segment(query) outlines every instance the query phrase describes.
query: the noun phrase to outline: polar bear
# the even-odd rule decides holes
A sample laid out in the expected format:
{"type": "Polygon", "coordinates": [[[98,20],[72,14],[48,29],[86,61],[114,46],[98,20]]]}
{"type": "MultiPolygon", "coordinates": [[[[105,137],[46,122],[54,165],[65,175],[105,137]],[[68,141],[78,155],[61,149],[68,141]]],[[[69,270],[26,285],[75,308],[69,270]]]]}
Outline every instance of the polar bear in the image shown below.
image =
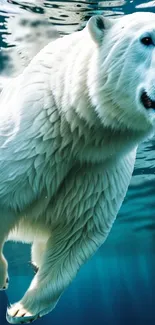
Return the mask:
{"type": "Polygon", "coordinates": [[[81,265],[89,259],[106,239],[121,205],[129,185],[134,166],[137,146],[144,139],[153,134],[155,125],[155,51],[155,13],[136,13],[117,19],[111,19],[98,15],[91,18],[83,30],[60,38],[49,44],[36,55],[20,76],[11,81],[0,94],[0,211],[1,215],[0,230],[0,289],[6,289],[8,285],[7,262],[3,254],[3,247],[6,240],[13,240],[32,243],[32,263],[39,268],[22,300],[10,306],[7,311],[7,321],[13,324],[30,322],[50,312],[56,305],[60,297],[77,273],[81,265]]]}

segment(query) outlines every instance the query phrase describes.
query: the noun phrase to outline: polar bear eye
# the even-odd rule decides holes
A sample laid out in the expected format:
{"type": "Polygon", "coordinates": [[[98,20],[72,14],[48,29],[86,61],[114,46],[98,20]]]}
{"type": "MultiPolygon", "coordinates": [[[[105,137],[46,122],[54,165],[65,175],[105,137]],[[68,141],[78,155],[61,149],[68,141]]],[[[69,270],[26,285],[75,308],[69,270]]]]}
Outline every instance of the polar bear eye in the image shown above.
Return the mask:
{"type": "Polygon", "coordinates": [[[151,37],[150,36],[146,36],[146,37],[141,38],[141,43],[145,45],[146,46],[153,45],[153,41],[151,37]]]}

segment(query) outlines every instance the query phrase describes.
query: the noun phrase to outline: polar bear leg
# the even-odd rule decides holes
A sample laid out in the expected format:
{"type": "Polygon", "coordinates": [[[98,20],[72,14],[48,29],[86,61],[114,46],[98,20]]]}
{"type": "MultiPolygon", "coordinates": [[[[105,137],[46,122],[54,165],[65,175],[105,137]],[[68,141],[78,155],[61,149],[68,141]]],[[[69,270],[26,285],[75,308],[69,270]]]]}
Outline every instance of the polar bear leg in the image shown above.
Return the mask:
{"type": "MultiPolygon", "coordinates": [[[[13,324],[26,323],[46,314],[54,308],[63,292],[75,276],[80,267],[96,250],[102,243],[106,237],[109,229],[104,229],[108,227],[97,226],[94,222],[95,218],[98,220],[98,214],[100,211],[101,199],[103,202],[103,197],[101,198],[97,188],[98,188],[97,183],[101,184],[102,183],[100,175],[94,170],[85,172],[85,167],[82,171],[78,168],[67,180],[68,187],[64,185],[59,193],[58,201],[60,202],[59,207],[60,211],[64,214],[63,209],[65,206],[67,215],[70,215],[70,221],[66,223],[64,220],[64,215],[62,215],[62,224],[60,221],[57,226],[51,228],[51,237],[48,239],[39,269],[32,282],[28,290],[20,301],[12,305],[7,311],[7,321],[13,324]],[[81,200],[77,200],[77,193],[80,193],[81,200]],[[72,211],[74,211],[74,218],[72,218],[72,211]]],[[[50,206],[49,208],[48,214],[51,215],[50,206]]],[[[103,172],[101,168],[101,175],[103,172]]]]}
{"type": "Polygon", "coordinates": [[[87,235],[81,230],[81,234],[73,234],[78,238],[73,240],[73,235],[66,239],[64,238],[57,237],[58,241],[57,243],[53,243],[53,236],[48,240],[42,262],[39,269],[32,282],[28,290],[20,302],[13,304],[7,311],[7,321],[13,324],[27,323],[50,312],[54,308],[63,292],[75,276],[80,266],[93,254],[103,241],[101,234],[95,238],[89,233],[87,235]],[[71,248],[69,242],[71,239],[71,248]]]}
{"type": "Polygon", "coordinates": [[[8,211],[3,211],[3,207],[2,209],[0,205],[0,212],[2,220],[0,228],[0,290],[6,290],[8,287],[9,282],[8,271],[8,264],[3,254],[3,248],[6,240],[7,240],[9,233],[12,229],[14,226],[16,222],[15,220],[17,220],[15,215],[14,215],[8,211]]]}
{"type": "Polygon", "coordinates": [[[3,247],[4,243],[3,240],[0,244],[0,290],[6,290],[8,287],[9,280],[8,273],[8,265],[7,261],[4,256],[3,253],[3,247]]]}
{"type": "Polygon", "coordinates": [[[32,245],[31,252],[31,262],[33,266],[34,266],[36,270],[38,270],[41,264],[42,259],[44,251],[45,251],[46,243],[45,241],[34,241],[32,245]]]}
{"type": "MultiPolygon", "coordinates": [[[[130,159],[125,159],[112,168],[105,172],[101,165],[91,169],[91,165],[87,170],[81,167],[77,170],[72,170],[72,174],[66,179],[67,185],[62,186],[58,197],[59,207],[59,213],[62,213],[62,223],[59,221],[58,225],[51,229],[51,236],[48,240],[44,251],[39,269],[31,283],[29,288],[22,299],[18,302],[12,305],[7,311],[7,321],[13,324],[27,323],[36,319],[50,312],[56,305],[61,295],[74,278],[81,265],[85,263],[95,252],[101,245],[107,237],[125,194],[130,181],[134,165],[130,159]],[[63,221],[68,217],[68,222],[63,221]]],[[[48,216],[52,214],[49,206],[48,216]]],[[[135,153],[133,158],[133,162],[135,159],[135,153]]]]}

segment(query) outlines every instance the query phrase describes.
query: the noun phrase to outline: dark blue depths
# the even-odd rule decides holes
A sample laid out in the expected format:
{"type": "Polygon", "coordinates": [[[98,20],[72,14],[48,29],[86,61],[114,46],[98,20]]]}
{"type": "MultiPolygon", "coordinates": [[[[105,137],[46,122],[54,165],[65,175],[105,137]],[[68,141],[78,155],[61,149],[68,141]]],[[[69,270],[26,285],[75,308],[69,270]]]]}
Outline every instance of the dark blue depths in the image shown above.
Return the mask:
{"type": "MultiPolygon", "coordinates": [[[[36,324],[73,325],[98,325],[102,324],[107,325],[126,325],[130,324],[151,325],[155,324],[155,221],[155,142],[153,140],[140,147],[137,159],[136,166],[130,187],[126,198],[108,239],[105,243],[88,263],[82,267],[76,278],[61,298],[58,305],[52,313],[37,321],[36,324]]],[[[154,1],[123,1],[106,1],[102,2],[94,1],[75,1],[70,3],[70,7],[77,15],[77,20],[71,20],[70,12],[65,1],[57,2],[49,1],[49,11],[55,4],[55,15],[59,15],[56,10],[60,13],[59,21],[64,27],[64,33],[67,26],[75,26],[88,19],[91,14],[104,12],[112,15],[127,14],[138,10],[155,11],[154,1]]],[[[30,250],[29,246],[18,244],[7,243],[5,246],[5,254],[9,262],[10,286],[6,293],[0,292],[0,325],[7,324],[5,317],[6,307],[9,299],[11,303],[20,299],[32,279],[33,271],[28,263],[30,259],[30,250]]],[[[18,5],[10,1],[4,0],[0,0],[0,20],[3,24],[8,13],[18,9],[18,5]]],[[[39,5],[36,7],[29,4],[20,5],[22,9],[42,12],[45,9],[39,5]]],[[[2,71],[4,63],[3,59],[0,55],[0,68],[2,71]]],[[[51,20],[53,23],[55,17],[52,10],[51,20]]],[[[0,35],[4,32],[4,26],[2,23],[0,35]]]]}

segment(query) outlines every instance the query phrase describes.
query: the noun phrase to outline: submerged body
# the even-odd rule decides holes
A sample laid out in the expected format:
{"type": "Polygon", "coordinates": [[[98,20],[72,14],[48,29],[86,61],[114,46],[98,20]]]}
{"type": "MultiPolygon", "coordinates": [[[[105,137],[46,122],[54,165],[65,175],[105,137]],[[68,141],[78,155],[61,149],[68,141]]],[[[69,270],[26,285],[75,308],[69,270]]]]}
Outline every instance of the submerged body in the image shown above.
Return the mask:
{"type": "Polygon", "coordinates": [[[154,103],[155,96],[152,71],[153,67],[153,54],[148,57],[145,45],[140,43],[139,38],[146,38],[144,24],[144,19],[148,29],[154,33],[154,14],[141,14],[129,15],[127,25],[127,19],[109,20],[100,16],[92,17],[84,30],[59,39],[46,46],[31,62],[21,75],[12,82],[3,90],[0,99],[0,208],[1,217],[0,226],[1,243],[0,284],[1,288],[7,287],[7,263],[2,253],[3,244],[8,239],[23,241],[32,243],[32,261],[39,269],[26,293],[20,302],[15,304],[8,309],[7,318],[10,323],[28,322],[47,313],[54,308],[61,295],[76,274],[80,266],[97,250],[107,237],[124,198],[129,184],[134,166],[137,144],[154,131],[154,113],[150,103],[154,103]]]}

